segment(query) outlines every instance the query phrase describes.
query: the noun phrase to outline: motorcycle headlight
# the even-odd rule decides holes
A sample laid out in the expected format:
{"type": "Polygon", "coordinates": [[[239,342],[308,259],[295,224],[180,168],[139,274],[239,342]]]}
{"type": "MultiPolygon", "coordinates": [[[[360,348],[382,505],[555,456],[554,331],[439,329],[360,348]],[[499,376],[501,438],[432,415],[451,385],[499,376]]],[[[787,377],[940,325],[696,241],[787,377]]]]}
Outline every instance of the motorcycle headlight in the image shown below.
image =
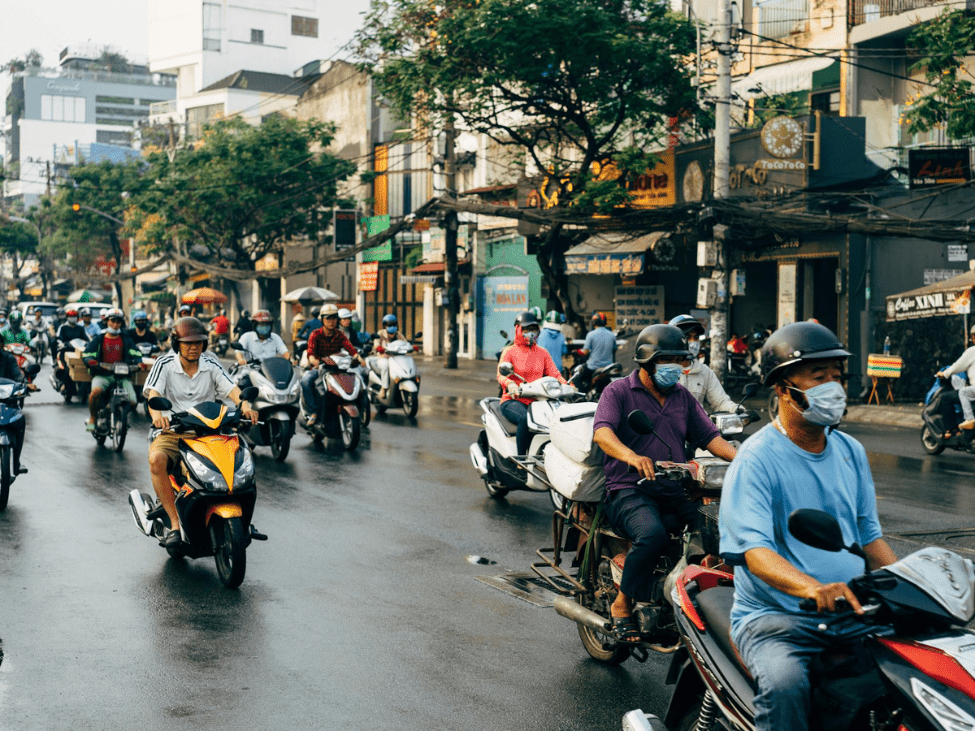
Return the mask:
{"type": "Polygon", "coordinates": [[[14,384],[4,384],[0,386],[0,400],[7,399],[11,398],[13,394],[14,390],[14,384]]]}
{"type": "Polygon", "coordinates": [[[253,480],[255,472],[254,464],[252,454],[249,449],[243,448],[237,452],[235,463],[235,468],[234,479],[235,485],[239,486],[248,483],[253,480]]]}
{"type": "Polygon", "coordinates": [[[193,475],[201,484],[205,489],[213,491],[228,491],[229,488],[222,474],[212,466],[196,455],[188,452],[185,457],[186,462],[193,475]]]}
{"type": "Polygon", "coordinates": [[[300,390],[300,380],[296,379],[290,387],[288,392],[289,396],[294,396],[298,394],[300,390]]]}
{"type": "Polygon", "coordinates": [[[547,394],[551,398],[556,399],[560,397],[562,393],[562,389],[561,384],[557,382],[553,382],[546,385],[545,389],[547,394]]]}
{"type": "Polygon", "coordinates": [[[739,434],[744,430],[744,426],[741,417],[735,414],[723,414],[715,417],[715,424],[722,435],[739,434]]]}

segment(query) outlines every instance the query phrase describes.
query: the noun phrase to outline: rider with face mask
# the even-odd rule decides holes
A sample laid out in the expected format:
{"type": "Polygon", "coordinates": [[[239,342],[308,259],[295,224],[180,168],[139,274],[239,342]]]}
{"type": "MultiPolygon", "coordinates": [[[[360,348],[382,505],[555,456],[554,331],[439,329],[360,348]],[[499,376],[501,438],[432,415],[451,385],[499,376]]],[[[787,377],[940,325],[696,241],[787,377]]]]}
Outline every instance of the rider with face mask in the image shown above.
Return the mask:
{"type": "Polygon", "coordinates": [[[1,332],[9,328],[7,310],[0,307],[0,332],[1,332]]]}
{"type": "MultiPolygon", "coordinates": [[[[382,320],[383,327],[374,335],[374,349],[375,355],[367,359],[367,364],[371,367],[377,369],[381,378],[380,399],[385,399],[387,390],[389,386],[389,366],[385,349],[390,343],[399,340],[407,340],[398,330],[398,321],[395,315],[389,313],[384,316],[382,320]]],[[[347,331],[341,327],[343,310],[339,310],[340,328],[348,338],[347,331]]],[[[346,309],[348,327],[351,331],[351,312],[346,309]]],[[[358,338],[349,337],[350,342],[357,343],[358,338]]]]}
{"type": "Polygon", "coordinates": [[[136,408],[137,400],[132,380],[126,377],[118,377],[102,366],[124,363],[134,366],[141,366],[142,356],[124,328],[125,321],[124,314],[120,309],[115,308],[106,311],[106,330],[90,340],[82,354],[82,358],[93,377],[89,402],[90,419],[86,422],[86,431],[94,431],[97,413],[101,405],[102,396],[113,388],[116,382],[121,383],[127,400],[132,408],[136,408]]]}
{"type": "Polygon", "coordinates": [[[497,380],[506,392],[502,398],[500,408],[505,417],[517,426],[516,440],[517,450],[520,455],[527,454],[532,436],[527,423],[528,406],[532,403],[532,398],[521,398],[516,395],[522,383],[530,383],[546,376],[555,377],[562,385],[567,383],[548,352],[537,343],[540,332],[539,318],[533,312],[525,311],[518,315],[515,321],[515,334],[513,344],[504,349],[500,357],[499,363],[510,362],[515,372],[522,379],[502,376],[499,369],[497,380]]]}
{"type": "Polygon", "coordinates": [[[725,440],[692,395],[678,383],[684,362],[690,355],[681,329],[670,325],[658,324],[645,327],[637,339],[635,361],[639,366],[630,375],[607,386],[598,402],[594,422],[594,442],[603,449],[606,493],[603,509],[615,531],[632,540],[632,548],[626,558],[619,592],[611,607],[614,631],[622,642],[638,642],[642,638],[633,615],[633,603],[651,601],[654,569],[668,540],[668,518],[688,524],[696,515],[696,506],[686,498],[680,485],[655,478],[654,461],[686,462],[685,445],[700,446],[722,459],[733,460],[736,450],[725,440]],[[627,418],[634,409],[644,412],[653,424],[655,434],[640,435],[628,427],[627,418]],[[645,477],[648,482],[636,484],[645,477]]]}
{"type": "Polygon", "coordinates": [[[272,332],[273,318],[268,310],[261,310],[254,313],[252,320],[254,327],[253,331],[242,334],[239,343],[245,350],[235,352],[236,363],[243,365],[247,362],[246,352],[251,359],[262,360],[275,356],[288,357],[288,349],[280,336],[272,332]]]}
{"type": "Polygon", "coordinates": [[[704,327],[698,320],[689,315],[679,315],[671,320],[668,324],[679,328],[686,336],[690,358],[682,363],[682,369],[679,383],[690,392],[708,413],[719,412],[734,412],[738,405],[726,393],[717,377],[710,368],[699,359],[701,344],[700,337],[704,335],[704,327]]]}
{"type": "Polygon", "coordinates": [[[21,343],[26,345],[30,345],[30,335],[22,328],[23,320],[23,316],[20,311],[14,310],[10,315],[8,321],[8,328],[2,331],[2,335],[4,344],[21,343]]]}

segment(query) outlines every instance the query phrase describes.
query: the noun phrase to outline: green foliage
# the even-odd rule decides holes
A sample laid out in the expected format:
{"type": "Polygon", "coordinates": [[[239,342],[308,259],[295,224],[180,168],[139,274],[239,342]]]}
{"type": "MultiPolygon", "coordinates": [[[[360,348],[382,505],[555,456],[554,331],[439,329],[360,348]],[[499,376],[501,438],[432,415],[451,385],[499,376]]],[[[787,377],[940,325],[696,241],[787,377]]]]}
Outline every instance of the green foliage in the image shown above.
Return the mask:
{"type": "Polygon", "coordinates": [[[937,127],[944,128],[950,139],[965,139],[975,136],[975,96],[971,79],[973,74],[966,65],[966,57],[975,52],[975,17],[963,11],[945,11],[938,18],[920,25],[909,37],[909,46],[918,58],[910,70],[923,72],[925,80],[931,85],[929,92],[910,99],[903,119],[911,133],[925,132],[937,127]]]}
{"type": "Polygon", "coordinates": [[[417,125],[441,128],[448,118],[456,118],[462,127],[482,132],[501,144],[523,148],[540,169],[573,176],[573,196],[583,195],[590,185],[606,193],[607,185],[592,183],[590,169],[595,161],[618,155],[625,146],[649,150],[663,142],[666,118],[697,108],[684,58],[695,49],[693,31],[687,20],[653,0],[447,0],[436,5],[424,0],[375,0],[357,39],[359,50],[387,102],[417,125]]]}
{"type": "Polygon", "coordinates": [[[256,128],[237,118],[206,126],[202,139],[194,148],[180,150],[172,162],[164,152],[151,155],[146,184],[133,197],[126,218],[126,233],[135,236],[138,243],[157,253],[171,249],[174,237],[189,246],[202,245],[223,265],[253,271],[256,260],[271,252],[279,252],[290,240],[306,238],[318,241],[332,219],[331,206],[346,203],[338,198],[338,185],[354,172],[355,164],[318,151],[327,147],[334,137],[334,127],[322,122],[272,117],[256,128]]]}
{"type": "Polygon", "coordinates": [[[756,98],[755,103],[754,115],[748,127],[753,128],[759,128],[773,118],[784,115],[792,117],[805,115],[809,114],[810,109],[808,92],[794,92],[763,98],[756,98]]]}
{"type": "Polygon", "coordinates": [[[13,58],[7,63],[0,67],[0,71],[6,71],[12,73],[22,72],[29,67],[41,67],[43,63],[43,55],[36,49],[31,49],[23,59],[19,58],[13,58]]]}
{"type": "Polygon", "coordinates": [[[17,252],[22,255],[36,253],[38,241],[36,230],[30,225],[12,221],[0,214],[0,250],[4,253],[17,252]]]}

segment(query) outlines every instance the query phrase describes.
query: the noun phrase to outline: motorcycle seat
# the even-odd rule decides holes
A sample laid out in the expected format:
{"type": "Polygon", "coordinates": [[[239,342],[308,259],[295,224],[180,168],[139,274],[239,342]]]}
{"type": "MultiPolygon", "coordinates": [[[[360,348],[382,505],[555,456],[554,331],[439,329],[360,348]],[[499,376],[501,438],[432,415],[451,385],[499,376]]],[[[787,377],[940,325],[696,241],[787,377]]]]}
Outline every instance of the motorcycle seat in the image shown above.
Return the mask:
{"type": "Polygon", "coordinates": [[[496,417],[508,436],[514,437],[517,432],[517,425],[508,420],[501,410],[500,406],[501,402],[499,401],[494,401],[489,404],[489,408],[496,417]]]}
{"type": "Polygon", "coordinates": [[[593,374],[593,377],[601,375],[605,373],[617,371],[622,373],[622,365],[615,362],[609,365],[601,367],[595,370],[593,374]]]}
{"type": "Polygon", "coordinates": [[[742,670],[750,682],[754,682],[752,676],[742,659],[730,636],[731,623],[730,616],[734,598],[734,588],[727,586],[718,586],[699,593],[696,597],[697,606],[706,624],[711,630],[711,634],[727,656],[735,661],[742,670]]]}

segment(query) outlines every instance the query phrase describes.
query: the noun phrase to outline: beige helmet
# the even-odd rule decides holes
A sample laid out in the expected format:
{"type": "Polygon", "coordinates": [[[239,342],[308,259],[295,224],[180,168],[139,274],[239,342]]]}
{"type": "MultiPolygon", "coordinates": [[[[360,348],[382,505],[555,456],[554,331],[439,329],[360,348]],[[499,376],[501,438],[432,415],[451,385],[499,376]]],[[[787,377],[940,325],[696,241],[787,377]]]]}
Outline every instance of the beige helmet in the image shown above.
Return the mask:
{"type": "Polygon", "coordinates": [[[338,309],[336,305],[332,304],[326,304],[322,306],[319,317],[320,316],[321,320],[331,316],[338,316],[338,309]]]}

